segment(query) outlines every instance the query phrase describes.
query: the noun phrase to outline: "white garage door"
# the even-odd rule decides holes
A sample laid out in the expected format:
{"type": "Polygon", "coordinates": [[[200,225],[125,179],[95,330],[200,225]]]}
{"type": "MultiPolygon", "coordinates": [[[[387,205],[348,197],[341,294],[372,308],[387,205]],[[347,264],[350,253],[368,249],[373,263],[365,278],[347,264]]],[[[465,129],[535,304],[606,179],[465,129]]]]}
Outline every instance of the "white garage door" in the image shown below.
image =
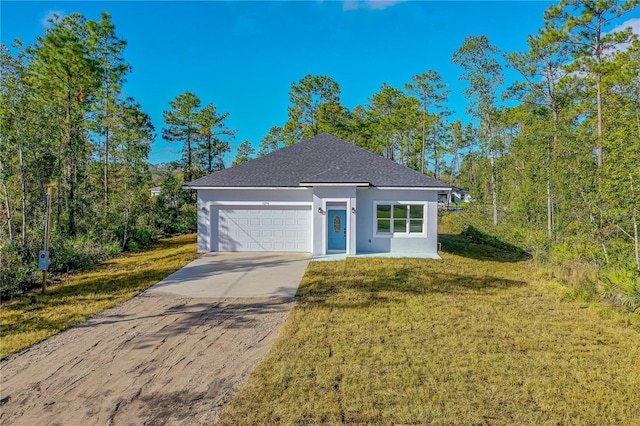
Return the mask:
{"type": "Polygon", "coordinates": [[[218,229],[218,251],[263,251],[286,252],[311,252],[311,206],[294,206],[290,207],[280,206],[271,208],[259,207],[254,208],[242,206],[244,207],[221,207],[217,209],[218,213],[217,223],[218,229]]]}

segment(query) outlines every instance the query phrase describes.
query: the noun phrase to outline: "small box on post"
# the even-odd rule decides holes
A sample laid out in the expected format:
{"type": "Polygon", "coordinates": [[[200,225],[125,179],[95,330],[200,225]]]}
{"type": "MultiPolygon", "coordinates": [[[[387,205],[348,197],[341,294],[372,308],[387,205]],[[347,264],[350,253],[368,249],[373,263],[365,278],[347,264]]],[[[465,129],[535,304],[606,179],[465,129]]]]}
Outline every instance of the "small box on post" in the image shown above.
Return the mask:
{"type": "Polygon", "coordinates": [[[43,271],[47,271],[49,266],[49,251],[47,250],[41,250],[39,253],[39,270],[43,271]]]}

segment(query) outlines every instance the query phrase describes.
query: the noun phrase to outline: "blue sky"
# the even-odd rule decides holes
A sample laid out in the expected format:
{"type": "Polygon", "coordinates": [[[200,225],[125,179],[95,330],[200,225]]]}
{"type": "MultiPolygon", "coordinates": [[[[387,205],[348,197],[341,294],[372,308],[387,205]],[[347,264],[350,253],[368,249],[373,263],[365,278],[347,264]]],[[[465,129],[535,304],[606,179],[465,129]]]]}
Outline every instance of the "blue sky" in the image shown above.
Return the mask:
{"type": "MultiPolygon", "coordinates": [[[[385,83],[401,89],[415,75],[433,69],[439,72],[451,90],[449,107],[457,112],[454,118],[469,121],[464,112],[466,103],[461,93],[466,84],[458,80],[461,69],[451,63],[451,56],[468,35],[487,35],[493,44],[504,51],[525,50],[527,37],[543,26],[543,13],[551,3],[543,1],[460,2],[368,1],[224,2],[154,2],[150,1],[78,2],[36,2],[3,0],[0,4],[0,40],[7,45],[16,37],[28,44],[44,33],[46,18],[54,12],[64,15],[77,11],[89,19],[98,20],[102,11],[111,13],[118,36],[128,42],[124,57],[134,68],[125,87],[126,94],[135,98],[152,118],[158,134],[150,158],[152,164],[179,159],[180,144],[169,144],[161,139],[162,111],[168,108],[168,102],[187,90],[196,93],[204,104],[213,103],[221,111],[229,111],[228,126],[238,130],[233,148],[247,138],[256,146],[272,125],[283,125],[287,118],[288,94],[291,84],[310,74],[327,74],[339,83],[342,91],[341,102],[350,109],[367,101],[385,83]]],[[[619,23],[632,19],[635,26],[640,26],[640,11],[636,9],[619,23]]],[[[507,72],[507,82],[516,77],[515,73],[507,72]]]]}

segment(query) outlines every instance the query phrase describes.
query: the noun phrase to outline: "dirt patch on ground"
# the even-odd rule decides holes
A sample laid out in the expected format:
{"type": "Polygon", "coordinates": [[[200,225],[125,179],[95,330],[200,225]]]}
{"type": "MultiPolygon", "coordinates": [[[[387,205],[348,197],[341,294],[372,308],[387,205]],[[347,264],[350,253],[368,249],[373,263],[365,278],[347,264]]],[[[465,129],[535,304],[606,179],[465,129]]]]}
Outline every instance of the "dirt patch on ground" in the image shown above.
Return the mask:
{"type": "Polygon", "coordinates": [[[0,363],[0,423],[6,425],[58,424],[62,425],[127,424],[161,425],[168,424],[208,424],[216,421],[225,405],[246,381],[249,374],[269,350],[293,305],[292,299],[241,299],[183,298],[158,293],[141,295],[5,360],[0,363]]]}

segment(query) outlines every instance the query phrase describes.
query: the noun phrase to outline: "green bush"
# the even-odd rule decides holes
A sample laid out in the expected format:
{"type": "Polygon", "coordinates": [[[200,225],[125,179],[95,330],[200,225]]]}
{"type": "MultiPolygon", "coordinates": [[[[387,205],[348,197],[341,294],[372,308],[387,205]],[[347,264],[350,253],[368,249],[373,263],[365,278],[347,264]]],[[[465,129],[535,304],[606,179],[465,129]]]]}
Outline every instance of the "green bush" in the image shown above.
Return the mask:
{"type": "Polygon", "coordinates": [[[441,230],[441,232],[446,233],[459,233],[463,230],[464,226],[464,222],[461,220],[460,215],[461,212],[451,212],[443,211],[438,213],[438,217],[441,230]]]}
{"type": "Polygon", "coordinates": [[[514,245],[501,240],[495,236],[487,234],[474,227],[470,225],[466,225],[461,233],[461,235],[466,237],[478,243],[488,245],[495,248],[506,251],[510,252],[519,253],[523,253],[523,250],[518,247],[514,245]]]}
{"type": "Polygon", "coordinates": [[[135,243],[140,248],[147,248],[155,244],[158,240],[158,231],[154,228],[147,225],[142,224],[134,226],[130,230],[130,235],[128,243],[131,242],[135,243]]]}
{"type": "Polygon", "coordinates": [[[27,285],[28,268],[22,264],[22,258],[10,241],[6,240],[0,244],[0,298],[7,299],[23,292],[27,285]]]}
{"type": "Polygon", "coordinates": [[[631,311],[640,314],[640,279],[637,274],[629,270],[616,268],[602,273],[602,277],[599,281],[599,292],[603,298],[610,301],[616,305],[625,307],[631,311]]]}
{"type": "Polygon", "coordinates": [[[159,196],[155,197],[153,209],[153,221],[156,227],[165,235],[171,235],[196,232],[197,226],[197,209],[194,204],[189,193],[181,188],[181,182],[174,176],[168,175],[162,183],[162,190],[159,196]]]}
{"type": "Polygon", "coordinates": [[[72,239],[63,239],[59,237],[52,238],[50,246],[50,264],[49,271],[53,273],[64,273],[89,267],[97,264],[109,258],[113,248],[110,244],[101,244],[93,239],[91,236],[80,236],[72,239]]]}
{"type": "Polygon", "coordinates": [[[120,248],[119,243],[115,242],[110,242],[112,243],[109,243],[104,246],[105,252],[108,258],[111,258],[116,256],[121,252],[120,248]]]}
{"type": "Polygon", "coordinates": [[[197,228],[197,207],[194,205],[184,204],[180,209],[179,217],[185,229],[184,233],[191,233],[196,232],[197,228]]]}
{"type": "MultiPolygon", "coordinates": [[[[155,228],[144,223],[139,223],[128,227],[126,237],[126,241],[123,248],[124,251],[136,251],[150,247],[158,241],[159,231],[155,228]]],[[[114,236],[118,242],[119,247],[122,246],[124,238],[124,225],[120,225],[112,231],[114,236]]]]}

